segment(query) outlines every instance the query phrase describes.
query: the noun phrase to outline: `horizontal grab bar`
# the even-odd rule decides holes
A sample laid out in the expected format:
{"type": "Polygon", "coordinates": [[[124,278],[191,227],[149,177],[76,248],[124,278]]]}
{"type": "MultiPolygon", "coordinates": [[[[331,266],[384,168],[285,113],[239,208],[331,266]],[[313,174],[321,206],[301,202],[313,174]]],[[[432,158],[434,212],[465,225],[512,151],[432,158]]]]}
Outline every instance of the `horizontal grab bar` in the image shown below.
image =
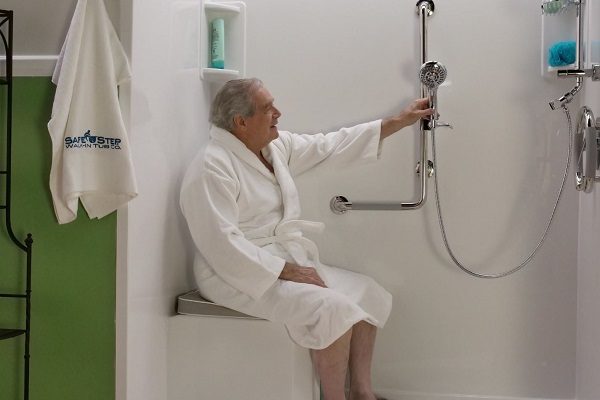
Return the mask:
{"type": "Polygon", "coordinates": [[[340,215],[352,210],[362,210],[385,211],[392,211],[416,209],[420,208],[424,204],[425,200],[424,198],[415,203],[403,203],[369,202],[365,202],[353,203],[343,196],[338,195],[333,197],[330,202],[330,209],[336,214],[340,215]]]}

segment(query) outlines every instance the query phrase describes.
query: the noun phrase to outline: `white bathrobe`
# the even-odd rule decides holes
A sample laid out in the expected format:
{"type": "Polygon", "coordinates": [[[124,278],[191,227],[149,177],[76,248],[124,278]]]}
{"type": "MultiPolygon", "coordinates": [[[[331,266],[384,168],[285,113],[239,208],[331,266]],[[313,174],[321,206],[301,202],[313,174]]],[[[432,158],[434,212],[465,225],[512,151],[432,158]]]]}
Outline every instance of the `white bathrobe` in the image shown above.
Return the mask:
{"type": "Polygon", "coordinates": [[[323,224],[300,220],[300,204],[293,178],[312,168],[332,168],[375,160],[379,157],[381,120],[326,134],[299,135],[281,131],[279,137],[262,150],[263,156],[273,165],[274,173],[270,172],[246,146],[228,131],[212,126],[208,145],[195,157],[187,172],[181,190],[181,206],[198,251],[194,265],[195,278],[202,295],[214,302],[241,312],[285,324],[292,339],[304,348],[322,349],[328,346],[356,323],[363,320],[381,328],[391,312],[391,295],[370,277],[320,263],[316,244],[303,236],[302,232],[323,230],[323,224]],[[278,279],[286,261],[315,268],[328,288],[278,279]]]}

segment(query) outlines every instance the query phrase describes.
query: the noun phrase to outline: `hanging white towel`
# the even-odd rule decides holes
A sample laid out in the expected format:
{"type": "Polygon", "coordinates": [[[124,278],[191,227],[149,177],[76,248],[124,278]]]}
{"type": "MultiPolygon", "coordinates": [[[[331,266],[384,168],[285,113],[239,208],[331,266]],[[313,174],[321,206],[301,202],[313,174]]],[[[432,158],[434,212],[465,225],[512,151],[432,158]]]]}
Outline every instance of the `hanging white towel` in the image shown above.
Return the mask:
{"type": "Polygon", "coordinates": [[[79,198],[90,218],[100,218],[110,213],[126,203],[137,195],[137,188],[127,135],[122,117],[118,99],[118,86],[131,77],[128,60],[110,20],[102,0],[79,0],[76,8],[52,78],[53,83],[57,85],[51,117],[48,127],[52,142],[52,163],[50,175],[50,186],[56,215],[59,223],[69,223],[77,217],[78,202],[79,198]]]}

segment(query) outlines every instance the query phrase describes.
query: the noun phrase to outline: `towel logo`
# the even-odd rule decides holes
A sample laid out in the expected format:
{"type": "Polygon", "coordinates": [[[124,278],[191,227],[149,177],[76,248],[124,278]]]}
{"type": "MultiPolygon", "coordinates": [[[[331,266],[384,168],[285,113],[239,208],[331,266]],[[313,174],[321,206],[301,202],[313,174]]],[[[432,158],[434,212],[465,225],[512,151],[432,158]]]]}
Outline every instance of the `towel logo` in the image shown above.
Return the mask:
{"type": "Polygon", "coordinates": [[[65,137],[65,148],[91,148],[100,149],[119,150],[121,149],[120,144],[122,140],[117,138],[106,137],[100,136],[92,136],[89,129],[81,136],[65,137]]]}

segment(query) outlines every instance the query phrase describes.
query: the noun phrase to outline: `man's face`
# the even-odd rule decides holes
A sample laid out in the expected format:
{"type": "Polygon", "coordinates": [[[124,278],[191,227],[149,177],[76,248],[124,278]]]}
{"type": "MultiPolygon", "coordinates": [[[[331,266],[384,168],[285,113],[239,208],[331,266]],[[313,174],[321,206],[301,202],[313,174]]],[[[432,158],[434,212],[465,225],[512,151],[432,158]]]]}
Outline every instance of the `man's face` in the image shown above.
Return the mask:
{"type": "Polygon", "coordinates": [[[262,87],[254,93],[255,112],[253,116],[244,118],[246,125],[247,134],[246,138],[258,147],[256,148],[261,148],[265,146],[270,142],[279,136],[276,125],[281,114],[278,109],[274,106],[274,99],[266,88],[262,87]]]}

